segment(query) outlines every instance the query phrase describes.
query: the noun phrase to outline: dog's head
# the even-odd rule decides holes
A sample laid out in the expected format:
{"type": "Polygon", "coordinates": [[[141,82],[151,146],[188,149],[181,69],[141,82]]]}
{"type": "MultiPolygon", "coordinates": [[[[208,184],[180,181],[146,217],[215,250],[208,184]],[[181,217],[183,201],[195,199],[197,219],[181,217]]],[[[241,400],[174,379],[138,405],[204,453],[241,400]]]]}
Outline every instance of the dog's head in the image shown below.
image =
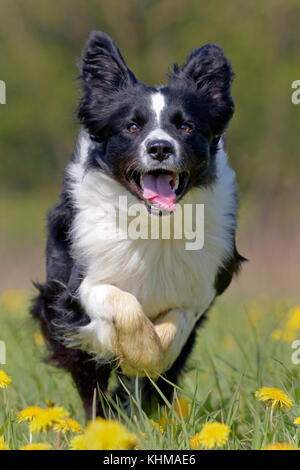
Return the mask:
{"type": "Polygon", "coordinates": [[[215,159],[219,138],[225,130],[233,114],[234,107],[230,92],[230,85],[233,74],[229,63],[221,49],[216,44],[208,44],[192,52],[183,66],[175,64],[173,72],[169,76],[169,86],[157,88],[149,87],[138,81],[128,68],[119,50],[110,37],[103,33],[92,32],[82,58],[81,73],[84,94],[79,108],[79,118],[94,140],[97,157],[92,153],[90,163],[96,165],[95,161],[102,161],[105,169],[150,209],[173,212],[176,204],[192,187],[211,184],[215,176],[215,159]]]}

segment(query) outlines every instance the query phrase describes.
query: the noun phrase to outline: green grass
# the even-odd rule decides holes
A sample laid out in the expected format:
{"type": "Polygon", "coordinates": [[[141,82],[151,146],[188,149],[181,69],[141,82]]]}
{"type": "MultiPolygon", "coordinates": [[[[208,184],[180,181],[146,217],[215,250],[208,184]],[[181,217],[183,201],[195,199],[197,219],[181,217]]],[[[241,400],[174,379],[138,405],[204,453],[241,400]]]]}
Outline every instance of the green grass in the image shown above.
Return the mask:
{"type": "MultiPolygon", "coordinates": [[[[129,429],[137,433],[141,441],[139,449],[189,449],[189,438],[201,430],[202,425],[208,421],[219,421],[228,424],[232,432],[224,449],[258,449],[272,442],[288,442],[300,448],[300,429],[292,423],[300,414],[300,365],[294,365],[291,360],[292,351],[291,342],[274,341],[271,332],[283,326],[288,309],[295,304],[290,300],[275,302],[259,299],[248,302],[228,302],[221,298],[210,313],[209,318],[200,331],[196,347],[174,395],[187,398],[190,402],[188,417],[175,419],[174,404],[166,401],[164,407],[153,406],[148,415],[142,410],[139,401],[135,401],[135,415],[128,419],[119,405],[117,413],[129,429]],[[294,404],[291,410],[274,409],[272,426],[270,422],[270,409],[254,397],[254,391],[263,386],[277,387],[287,392],[294,404]],[[157,421],[164,415],[173,423],[165,426],[163,434],[152,426],[149,417],[157,421]]],[[[7,350],[7,364],[0,367],[13,378],[10,388],[0,391],[0,434],[12,450],[29,443],[28,424],[18,424],[16,418],[17,412],[29,405],[47,406],[45,400],[51,400],[58,406],[64,406],[74,418],[84,425],[84,414],[79,396],[68,374],[44,363],[42,359],[46,356],[45,347],[36,345],[34,339],[36,327],[28,317],[26,302],[19,299],[17,291],[0,300],[0,340],[5,341],[7,350]]],[[[33,436],[34,442],[50,442],[55,446],[58,440],[54,432],[33,436]]],[[[59,444],[67,449],[69,438],[65,437],[59,444]]],[[[293,333],[300,339],[300,330],[293,333]]]]}

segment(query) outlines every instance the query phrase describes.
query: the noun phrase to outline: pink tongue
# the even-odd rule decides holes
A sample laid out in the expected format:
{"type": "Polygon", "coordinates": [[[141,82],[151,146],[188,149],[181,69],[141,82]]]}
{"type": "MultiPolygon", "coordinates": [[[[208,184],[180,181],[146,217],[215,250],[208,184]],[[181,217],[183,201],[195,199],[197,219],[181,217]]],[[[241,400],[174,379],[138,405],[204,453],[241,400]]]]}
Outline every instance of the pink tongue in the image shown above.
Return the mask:
{"type": "Polygon", "coordinates": [[[163,209],[171,211],[175,211],[175,206],[176,194],[172,190],[170,183],[172,180],[172,176],[165,174],[156,176],[148,174],[144,176],[144,186],[143,195],[144,199],[152,201],[151,203],[163,209]]]}

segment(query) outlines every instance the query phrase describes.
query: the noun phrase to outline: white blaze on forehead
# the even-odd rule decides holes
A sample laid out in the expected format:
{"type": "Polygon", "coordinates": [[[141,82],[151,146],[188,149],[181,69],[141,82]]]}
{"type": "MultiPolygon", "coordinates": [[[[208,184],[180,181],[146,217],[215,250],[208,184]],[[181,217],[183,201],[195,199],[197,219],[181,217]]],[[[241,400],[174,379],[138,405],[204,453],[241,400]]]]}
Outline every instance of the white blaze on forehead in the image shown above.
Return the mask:
{"type": "Polygon", "coordinates": [[[158,124],[160,124],[160,116],[162,111],[165,106],[165,101],[164,97],[161,92],[154,92],[156,93],[152,95],[152,107],[157,119],[158,124]]]}
{"type": "Polygon", "coordinates": [[[174,139],[166,132],[162,129],[161,124],[161,115],[162,111],[166,105],[165,98],[163,94],[159,91],[152,93],[151,100],[151,107],[154,114],[156,118],[156,122],[151,131],[144,140],[141,145],[141,154],[145,164],[149,164],[148,160],[149,156],[147,152],[147,144],[152,140],[159,139],[166,140],[172,144],[175,148],[175,152],[179,155],[179,148],[178,144],[175,139],[174,139]]]}

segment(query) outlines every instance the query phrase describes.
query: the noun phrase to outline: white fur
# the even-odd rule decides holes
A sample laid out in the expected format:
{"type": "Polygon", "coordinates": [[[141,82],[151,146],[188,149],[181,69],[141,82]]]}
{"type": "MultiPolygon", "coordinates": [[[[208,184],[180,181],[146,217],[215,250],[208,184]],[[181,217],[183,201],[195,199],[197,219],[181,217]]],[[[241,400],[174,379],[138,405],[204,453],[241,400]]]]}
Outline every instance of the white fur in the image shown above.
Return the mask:
{"type": "Polygon", "coordinates": [[[68,173],[71,181],[70,190],[77,212],[72,229],[73,255],[84,270],[85,276],[79,293],[81,301],[92,322],[83,330],[84,340],[100,356],[109,357],[110,333],[107,327],[101,306],[105,306],[105,316],[109,315],[109,309],[105,303],[105,286],[113,285],[134,295],[140,302],[146,315],[153,321],[163,312],[175,309],[185,310],[188,317],[184,325],[184,336],[178,335],[169,360],[170,365],[175,360],[198,319],[210,305],[215,296],[214,281],[218,269],[231,254],[233,249],[232,230],[235,226],[236,200],[235,174],[228,164],[226,155],[222,147],[217,154],[217,179],[213,186],[208,188],[194,188],[186,194],[181,203],[196,204],[204,204],[204,247],[198,251],[186,251],[185,246],[186,240],[150,240],[134,240],[128,239],[118,240],[113,236],[114,220],[110,219],[109,214],[104,218],[101,208],[104,204],[110,204],[118,210],[119,196],[127,196],[129,206],[137,203],[137,199],[123,186],[105,174],[95,170],[83,171],[89,145],[93,145],[84,131],[79,137],[75,159],[68,167],[68,173]],[[107,238],[103,239],[103,232],[107,233],[107,238]]]}
{"type": "Polygon", "coordinates": [[[174,309],[159,317],[156,323],[156,329],[159,335],[159,328],[160,324],[166,325],[164,329],[166,334],[161,337],[163,344],[165,340],[168,344],[168,336],[173,337],[173,333],[175,330],[175,334],[164,354],[164,369],[168,370],[175,361],[187,340],[196,323],[203,313],[202,311],[194,311],[178,309],[174,309]]]}
{"type": "Polygon", "coordinates": [[[141,155],[147,165],[149,156],[147,153],[146,148],[148,143],[153,140],[165,140],[169,142],[173,145],[176,154],[180,153],[179,152],[179,146],[175,139],[174,139],[166,132],[161,128],[161,115],[162,111],[166,105],[165,103],[165,99],[161,92],[155,92],[151,97],[151,107],[154,114],[156,118],[156,123],[157,127],[151,131],[142,143],[141,148],[141,155]]]}
{"type": "Polygon", "coordinates": [[[158,126],[160,126],[160,119],[161,113],[165,106],[165,99],[161,92],[155,92],[152,96],[152,108],[156,116],[156,118],[158,126]]]}
{"type": "Polygon", "coordinates": [[[87,326],[81,328],[80,339],[81,345],[92,351],[97,355],[99,359],[105,359],[109,360],[113,358],[112,354],[114,334],[112,319],[113,315],[112,305],[106,300],[112,290],[112,286],[100,285],[91,286],[88,278],[85,278],[80,286],[79,292],[80,298],[84,307],[88,313],[91,321],[87,326]]]}

